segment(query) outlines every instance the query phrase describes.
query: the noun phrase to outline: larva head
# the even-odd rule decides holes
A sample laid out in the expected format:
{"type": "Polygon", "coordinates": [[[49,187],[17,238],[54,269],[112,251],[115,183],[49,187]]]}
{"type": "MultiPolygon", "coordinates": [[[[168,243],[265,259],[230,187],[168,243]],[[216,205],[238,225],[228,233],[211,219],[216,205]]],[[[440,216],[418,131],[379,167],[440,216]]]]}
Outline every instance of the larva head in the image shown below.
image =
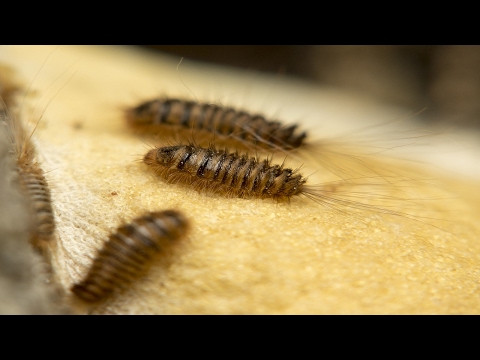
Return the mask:
{"type": "Polygon", "coordinates": [[[166,167],[170,167],[173,163],[175,159],[176,154],[179,149],[184,146],[170,146],[166,147],[156,148],[151,150],[145,155],[143,160],[145,164],[150,165],[158,165],[166,167]]]}

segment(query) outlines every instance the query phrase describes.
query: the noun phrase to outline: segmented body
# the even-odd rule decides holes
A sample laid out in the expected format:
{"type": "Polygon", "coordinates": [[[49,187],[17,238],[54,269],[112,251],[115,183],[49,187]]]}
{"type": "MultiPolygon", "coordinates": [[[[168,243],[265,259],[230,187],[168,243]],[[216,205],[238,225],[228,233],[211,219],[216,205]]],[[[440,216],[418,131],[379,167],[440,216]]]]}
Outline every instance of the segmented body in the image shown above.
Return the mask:
{"type": "Polygon", "coordinates": [[[173,210],[149,213],[136,219],[131,223],[119,227],[115,233],[111,235],[98,254],[85,278],[79,283],[74,285],[71,290],[79,299],[87,303],[96,303],[106,299],[115,292],[125,288],[145,273],[157,257],[168,254],[175,242],[185,234],[188,228],[188,222],[181,213],[173,210]]]}
{"type": "Polygon", "coordinates": [[[15,95],[21,88],[14,80],[15,75],[13,69],[0,64],[0,125],[4,130],[11,144],[11,152],[15,155],[16,165],[20,186],[25,195],[29,206],[30,218],[30,242],[35,248],[42,249],[51,240],[55,230],[55,224],[51,201],[50,191],[42,169],[40,165],[35,159],[35,149],[32,141],[33,129],[31,134],[27,136],[25,125],[21,120],[20,111],[15,111],[16,100],[15,95]]]}
{"type": "Polygon", "coordinates": [[[150,150],[144,157],[144,163],[151,166],[160,175],[170,182],[176,181],[194,185],[199,190],[205,189],[223,193],[227,195],[242,197],[252,197],[282,199],[288,199],[292,196],[301,194],[306,179],[291,169],[278,165],[271,165],[269,160],[262,160],[210,148],[202,148],[189,145],[179,145],[177,146],[162,147],[150,150]]]}
{"type": "Polygon", "coordinates": [[[31,164],[20,164],[18,168],[20,184],[27,196],[31,210],[31,215],[33,219],[33,223],[31,231],[31,241],[32,245],[38,248],[44,248],[51,240],[55,230],[55,223],[53,211],[51,204],[51,199],[49,187],[42,170],[36,163],[31,164]]]}
{"type": "Polygon", "coordinates": [[[160,132],[160,126],[165,126],[205,131],[219,136],[238,140],[246,144],[257,145],[264,148],[273,148],[286,150],[296,148],[302,145],[307,135],[305,132],[299,133],[296,124],[285,126],[281,122],[267,120],[264,116],[256,114],[252,115],[246,112],[227,107],[222,107],[214,104],[202,103],[177,99],[154,99],[127,111],[127,117],[131,125],[138,128],[147,127],[158,127],[160,132]]]}

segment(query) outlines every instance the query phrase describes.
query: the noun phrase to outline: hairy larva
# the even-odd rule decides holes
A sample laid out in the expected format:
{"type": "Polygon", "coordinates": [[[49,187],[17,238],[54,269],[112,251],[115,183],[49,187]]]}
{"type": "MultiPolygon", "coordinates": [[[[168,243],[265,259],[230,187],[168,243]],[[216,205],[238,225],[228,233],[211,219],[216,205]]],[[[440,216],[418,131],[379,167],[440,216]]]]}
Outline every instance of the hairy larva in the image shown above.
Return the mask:
{"type": "Polygon", "coordinates": [[[290,150],[301,146],[307,136],[306,132],[299,132],[297,124],[286,126],[278,121],[267,120],[262,114],[251,114],[228,107],[224,107],[212,104],[176,99],[167,98],[148,101],[126,111],[126,116],[130,125],[138,129],[159,133],[166,127],[199,131],[204,134],[208,133],[216,135],[217,140],[236,140],[244,145],[249,144],[260,148],[290,150]]]}
{"type": "Polygon", "coordinates": [[[65,307],[62,299],[64,292],[57,284],[51,264],[51,253],[48,248],[54,238],[55,226],[49,187],[40,163],[37,159],[33,138],[36,128],[29,128],[26,114],[26,98],[30,95],[30,87],[27,91],[17,80],[17,73],[11,68],[0,64],[0,131],[5,143],[5,151],[1,159],[3,164],[1,174],[5,185],[12,189],[18,196],[14,204],[6,204],[9,200],[2,196],[1,211],[3,222],[0,226],[0,237],[3,247],[0,251],[0,258],[9,260],[4,264],[6,272],[0,271],[0,275],[4,296],[0,304],[0,313],[4,313],[2,307],[5,300],[10,301],[16,305],[12,313],[68,313],[69,309],[65,307]],[[15,287],[8,287],[2,277],[7,273],[15,275],[15,287]],[[16,223],[15,234],[8,230],[16,223]]]}
{"type": "Polygon", "coordinates": [[[296,196],[303,196],[335,211],[342,212],[340,208],[355,208],[408,217],[409,215],[378,206],[357,201],[357,199],[367,195],[353,190],[353,186],[367,185],[367,181],[363,184],[354,184],[343,181],[314,185],[306,185],[307,179],[296,170],[284,167],[284,165],[273,165],[269,159],[260,159],[213,148],[203,148],[192,145],[178,145],[155,148],[147,152],[143,159],[144,163],[149,166],[160,176],[170,183],[179,183],[188,184],[198,191],[206,191],[221,194],[228,197],[255,198],[269,198],[279,201],[287,201],[296,196]]]}
{"type": "Polygon", "coordinates": [[[30,211],[33,222],[31,229],[30,241],[34,247],[43,250],[52,238],[55,231],[55,221],[51,201],[50,190],[40,163],[36,159],[35,148],[32,141],[32,137],[36,127],[27,136],[27,132],[19,114],[15,115],[6,108],[4,112],[3,121],[4,126],[12,144],[12,149],[17,165],[17,169],[20,186],[25,194],[30,206],[30,211]]]}
{"type": "Polygon", "coordinates": [[[78,299],[87,303],[96,303],[104,300],[117,291],[121,290],[140,277],[147,271],[155,259],[169,252],[178,240],[184,236],[189,227],[187,219],[180,213],[174,210],[167,210],[159,212],[152,212],[136,219],[130,223],[119,227],[115,233],[110,235],[109,239],[98,253],[85,278],[79,283],[74,285],[71,290],[78,299]]]}
{"type": "Polygon", "coordinates": [[[257,159],[217,150],[213,148],[201,148],[190,145],[180,145],[159,148],[151,150],[144,157],[145,164],[152,166],[162,177],[170,179],[177,175],[186,175],[185,181],[191,184],[201,182],[200,186],[235,196],[244,197],[253,196],[263,198],[270,197],[276,199],[286,199],[302,193],[306,179],[291,169],[278,165],[271,165],[268,159],[261,161],[257,159]]]}
{"type": "Polygon", "coordinates": [[[26,164],[22,162],[19,164],[18,169],[20,183],[29,200],[34,223],[32,227],[31,236],[31,242],[34,247],[42,249],[50,242],[55,230],[55,223],[49,187],[42,170],[37,162],[26,164]]]}
{"type": "MultiPolygon", "coordinates": [[[[28,136],[24,124],[21,120],[20,111],[15,115],[6,107],[3,113],[3,122],[7,135],[10,139],[12,146],[11,150],[15,157],[19,183],[22,190],[26,196],[29,205],[31,222],[30,231],[30,241],[33,246],[38,249],[43,250],[52,238],[55,230],[55,224],[49,187],[40,163],[36,159],[35,149],[31,139],[35,130],[35,127],[28,136]]],[[[11,107],[14,99],[8,100],[11,107]]]]}

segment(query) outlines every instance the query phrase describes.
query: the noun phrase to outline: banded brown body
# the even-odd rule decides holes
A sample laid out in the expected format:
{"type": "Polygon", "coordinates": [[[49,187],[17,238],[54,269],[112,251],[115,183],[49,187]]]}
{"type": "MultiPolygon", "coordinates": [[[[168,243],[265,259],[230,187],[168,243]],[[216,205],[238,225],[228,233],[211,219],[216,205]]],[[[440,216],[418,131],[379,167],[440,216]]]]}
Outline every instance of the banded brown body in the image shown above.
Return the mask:
{"type": "Polygon", "coordinates": [[[231,139],[236,140],[243,144],[248,144],[262,148],[288,150],[300,147],[307,136],[306,132],[299,132],[296,124],[286,126],[278,121],[267,120],[264,116],[257,114],[251,114],[228,107],[224,107],[213,104],[203,103],[178,99],[157,99],[145,102],[134,108],[127,110],[126,115],[129,122],[133,127],[149,129],[160,134],[163,126],[181,129],[190,129],[212,134],[222,139],[227,140],[231,139]]]}
{"type": "MultiPolygon", "coordinates": [[[[11,143],[11,153],[15,155],[16,168],[18,175],[18,181],[29,205],[30,225],[30,241],[33,246],[41,251],[43,251],[52,238],[55,231],[55,223],[49,187],[40,163],[36,159],[36,153],[32,138],[35,131],[36,127],[32,129],[30,134],[27,135],[26,122],[22,121],[22,115],[20,109],[17,109],[16,114],[11,109],[15,107],[15,97],[6,95],[2,92],[1,96],[5,98],[5,108],[0,113],[7,136],[11,143]]],[[[13,92],[18,89],[11,86],[6,88],[13,92]]]]}
{"type": "Polygon", "coordinates": [[[169,183],[179,183],[189,185],[199,192],[203,191],[215,193],[228,197],[253,198],[269,198],[279,201],[289,201],[293,196],[305,197],[341,215],[346,215],[349,209],[358,209],[398,216],[422,222],[419,218],[400,211],[393,210],[393,207],[409,200],[392,194],[393,184],[383,184],[381,179],[361,177],[347,181],[343,180],[311,185],[306,184],[307,179],[297,171],[280,165],[273,165],[268,158],[263,160],[212,148],[203,148],[190,145],[179,145],[155,148],[147,152],[143,159],[144,163],[149,166],[161,177],[169,183]]]}
{"type": "Polygon", "coordinates": [[[144,163],[151,166],[161,176],[171,182],[176,181],[184,182],[195,186],[199,189],[211,190],[233,196],[244,197],[252,197],[282,199],[287,199],[293,196],[302,194],[306,178],[292,170],[281,165],[271,165],[269,159],[261,160],[250,157],[211,148],[202,148],[189,145],[179,145],[158,148],[150,150],[144,157],[144,163]]]}
{"type": "Polygon", "coordinates": [[[31,211],[30,210],[33,223],[31,230],[31,242],[34,247],[42,249],[49,243],[53,236],[55,229],[55,223],[51,200],[50,192],[48,184],[38,163],[34,162],[29,164],[20,163],[17,168],[19,175],[20,184],[22,188],[27,195],[31,211]]]}
{"type": "Polygon", "coordinates": [[[71,290],[78,299],[87,303],[97,303],[106,299],[114,293],[125,288],[134,281],[146,273],[153,261],[160,256],[168,254],[177,241],[184,236],[189,226],[185,217],[177,211],[171,210],[152,212],[136,219],[132,222],[118,228],[116,232],[112,234],[99,252],[85,278],[79,283],[74,285],[71,290]]]}

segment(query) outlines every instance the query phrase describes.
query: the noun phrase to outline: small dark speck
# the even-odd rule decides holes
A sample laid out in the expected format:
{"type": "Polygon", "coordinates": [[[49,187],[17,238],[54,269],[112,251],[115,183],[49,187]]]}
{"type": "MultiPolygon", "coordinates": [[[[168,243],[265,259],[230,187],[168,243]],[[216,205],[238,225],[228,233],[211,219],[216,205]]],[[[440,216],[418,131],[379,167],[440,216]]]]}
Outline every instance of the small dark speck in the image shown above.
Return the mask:
{"type": "Polygon", "coordinates": [[[113,196],[115,196],[119,194],[115,191],[112,191],[111,194],[113,196]]]}
{"type": "Polygon", "coordinates": [[[76,121],[72,123],[72,125],[73,129],[78,130],[82,129],[83,127],[83,123],[80,121],[76,121]]]}

